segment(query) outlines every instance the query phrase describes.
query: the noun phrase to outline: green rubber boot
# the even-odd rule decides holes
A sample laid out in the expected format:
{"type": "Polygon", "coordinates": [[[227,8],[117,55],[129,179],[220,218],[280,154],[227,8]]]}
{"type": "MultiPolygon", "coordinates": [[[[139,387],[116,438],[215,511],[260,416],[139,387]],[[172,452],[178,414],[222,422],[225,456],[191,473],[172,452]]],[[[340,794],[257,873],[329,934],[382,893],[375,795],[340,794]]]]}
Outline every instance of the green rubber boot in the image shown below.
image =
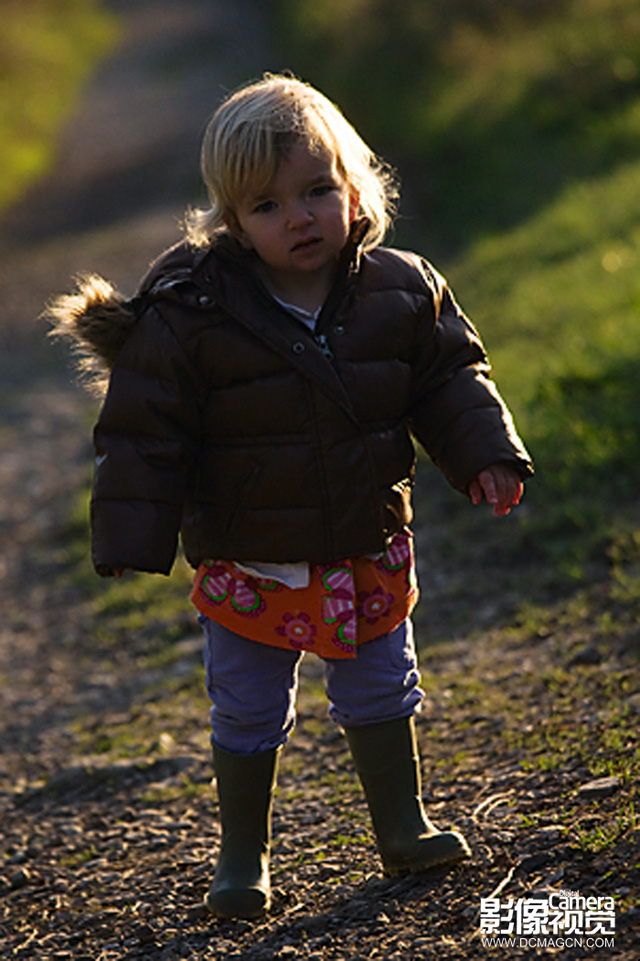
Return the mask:
{"type": "Polygon", "coordinates": [[[252,919],[260,917],[268,911],[271,901],[269,866],[272,797],[275,786],[279,748],[249,755],[232,754],[214,743],[213,751],[222,829],[222,843],[214,878],[206,899],[207,906],[217,917],[252,919]]]}
{"type": "Polygon", "coordinates": [[[420,768],[413,717],[346,729],[346,734],[357,772],[362,783],[371,816],[385,875],[393,877],[424,872],[432,868],[449,865],[470,856],[471,852],[464,837],[455,831],[441,832],[427,818],[421,801],[420,768]]]}

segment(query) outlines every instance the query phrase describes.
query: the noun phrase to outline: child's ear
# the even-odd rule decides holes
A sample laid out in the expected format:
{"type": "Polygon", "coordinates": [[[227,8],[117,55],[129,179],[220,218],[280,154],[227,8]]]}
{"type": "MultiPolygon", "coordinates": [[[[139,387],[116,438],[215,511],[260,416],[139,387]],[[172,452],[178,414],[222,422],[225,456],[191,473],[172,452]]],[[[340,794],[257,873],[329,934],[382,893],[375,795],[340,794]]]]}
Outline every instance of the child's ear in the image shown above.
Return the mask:
{"type": "Polygon", "coordinates": [[[234,212],[231,211],[224,216],[225,225],[234,238],[244,247],[248,250],[253,249],[234,212]]]}

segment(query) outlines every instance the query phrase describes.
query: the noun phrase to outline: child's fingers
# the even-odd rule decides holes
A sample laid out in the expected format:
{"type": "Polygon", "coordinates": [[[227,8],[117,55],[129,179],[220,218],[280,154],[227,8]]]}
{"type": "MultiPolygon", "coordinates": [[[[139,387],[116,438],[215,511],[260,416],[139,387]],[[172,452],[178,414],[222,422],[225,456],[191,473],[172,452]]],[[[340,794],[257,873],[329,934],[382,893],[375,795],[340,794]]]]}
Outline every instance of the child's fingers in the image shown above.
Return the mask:
{"type": "Polygon", "coordinates": [[[519,503],[523,492],[523,485],[519,478],[514,471],[505,465],[498,464],[482,471],[469,487],[469,495],[474,505],[480,503],[484,496],[493,509],[495,516],[505,516],[510,512],[511,508],[519,503]]]}
{"type": "Polygon", "coordinates": [[[511,502],[512,506],[517,506],[520,502],[522,498],[524,490],[524,486],[521,480],[517,479],[515,486],[515,490],[513,494],[511,502]]]}
{"type": "Polygon", "coordinates": [[[520,501],[523,491],[523,483],[511,472],[505,472],[501,475],[498,487],[498,495],[494,507],[494,512],[496,516],[505,516],[509,514],[512,507],[517,505],[520,501]]]}
{"type": "Polygon", "coordinates": [[[502,499],[501,487],[499,474],[491,468],[485,470],[480,473],[478,478],[487,501],[495,509],[502,499]]]}
{"type": "Polygon", "coordinates": [[[473,505],[477,505],[482,501],[483,497],[483,491],[482,487],[477,479],[472,481],[469,487],[469,496],[471,501],[473,505]]]}

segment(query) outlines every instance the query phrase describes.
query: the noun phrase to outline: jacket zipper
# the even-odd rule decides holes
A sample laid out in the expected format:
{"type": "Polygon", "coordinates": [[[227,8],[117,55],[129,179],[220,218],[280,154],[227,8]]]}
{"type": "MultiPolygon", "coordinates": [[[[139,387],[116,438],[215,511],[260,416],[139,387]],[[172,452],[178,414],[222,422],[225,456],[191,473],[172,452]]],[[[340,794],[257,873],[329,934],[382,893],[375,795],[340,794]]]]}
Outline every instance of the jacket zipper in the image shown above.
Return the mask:
{"type": "Polygon", "coordinates": [[[313,339],[320,348],[323,355],[328,359],[332,361],[334,360],[334,355],[328,343],[327,336],[322,333],[313,333],[313,339]]]}

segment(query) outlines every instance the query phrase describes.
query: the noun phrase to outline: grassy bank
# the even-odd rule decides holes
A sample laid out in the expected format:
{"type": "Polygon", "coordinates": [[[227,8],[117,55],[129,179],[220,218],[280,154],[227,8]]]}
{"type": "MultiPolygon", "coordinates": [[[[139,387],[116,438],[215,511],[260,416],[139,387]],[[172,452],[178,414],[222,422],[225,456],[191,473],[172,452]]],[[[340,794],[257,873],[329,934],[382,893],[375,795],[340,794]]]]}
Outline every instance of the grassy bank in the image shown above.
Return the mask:
{"type": "MultiPolygon", "coordinates": [[[[484,0],[460,0],[452,4],[413,0],[399,6],[388,0],[345,0],[339,3],[302,0],[297,5],[279,3],[280,30],[287,39],[285,63],[335,98],[377,151],[399,166],[405,185],[405,202],[393,242],[418,247],[443,269],[487,342],[496,375],[539,469],[517,522],[502,526],[499,548],[487,521],[468,520],[468,506],[438,489],[435,519],[441,515],[443,498],[456,523],[459,564],[474,560],[479,539],[511,558],[537,559],[540,576],[531,579],[568,587],[615,572],[613,557],[625,552],[629,571],[640,559],[634,547],[640,527],[636,504],[640,481],[638,442],[640,394],[636,372],[640,352],[638,254],[640,242],[640,10],[634,0],[561,0],[497,4],[484,0]]],[[[430,517],[428,504],[423,509],[425,525],[430,517]]]]}
{"type": "Polygon", "coordinates": [[[14,202],[29,185],[46,171],[54,155],[56,134],[77,101],[78,94],[91,71],[115,39],[117,31],[114,19],[94,0],[8,0],[3,5],[0,38],[0,181],[0,212],[14,202]]]}

